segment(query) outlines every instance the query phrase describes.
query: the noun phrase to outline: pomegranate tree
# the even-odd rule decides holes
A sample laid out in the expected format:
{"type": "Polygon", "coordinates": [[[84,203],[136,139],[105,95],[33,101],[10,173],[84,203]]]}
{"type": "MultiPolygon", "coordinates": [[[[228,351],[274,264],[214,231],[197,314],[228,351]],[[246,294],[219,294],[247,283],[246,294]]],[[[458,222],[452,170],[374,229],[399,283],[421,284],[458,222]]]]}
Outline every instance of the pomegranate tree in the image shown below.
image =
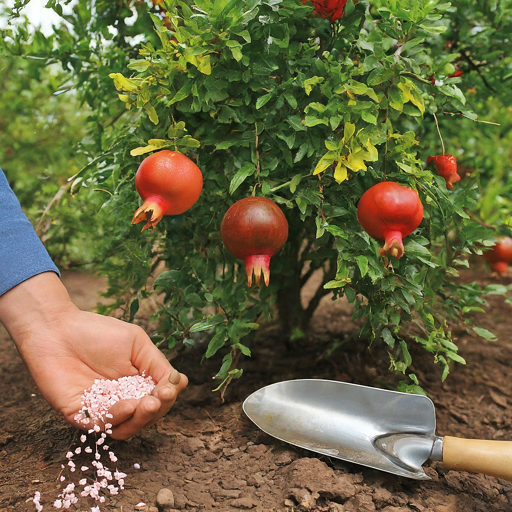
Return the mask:
{"type": "Polygon", "coordinates": [[[427,159],[427,164],[433,161],[436,167],[437,173],[445,179],[447,188],[452,188],[454,183],[458,182],[461,178],[457,171],[457,164],[455,156],[448,154],[441,154],[443,155],[429,156],[427,159]]]}
{"type": "Polygon", "coordinates": [[[484,252],[485,259],[490,265],[492,270],[496,271],[499,274],[503,275],[507,273],[509,264],[512,260],[512,239],[509,237],[501,237],[497,243],[488,251],[484,252]]]}
{"type": "Polygon", "coordinates": [[[244,261],[249,286],[252,285],[253,273],[256,285],[260,285],[261,277],[263,276],[265,284],[269,286],[270,273],[269,266],[271,257],[277,253],[284,245],[288,236],[288,223],[281,209],[270,199],[262,197],[247,197],[236,202],[229,208],[223,218],[221,225],[221,236],[226,247],[232,255],[244,261]]]}
{"type": "MultiPolygon", "coordinates": [[[[479,47],[488,32],[470,38],[471,28],[487,15],[474,3],[472,10],[437,2],[416,2],[413,11],[400,2],[288,1],[154,2],[131,3],[130,20],[115,27],[120,35],[111,41],[112,52],[100,66],[83,63],[93,76],[86,98],[100,102],[91,117],[105,128],[98,155],[89,147],[91,163],[75,180],[76,185],[106,190],[104,213],[111,213],[112,236],[101,238],[105,256],[97,258],[120,300],[116,304],[133,318],[154,281],[164,302],[158,313],[162,319],[154,338],[157,344],[178,354],[190,345],[204,346],[205,357],[221,357],[219,384],[235,377],[240,354],[250,355],[248,340],[258,323],[275,315],[284,339],[305,337],[313,311],[327,294],[347,298],[361,322],[361,337],[371,343],[386,342],[392,368],[409,376],[408,327],[413,317],[418,326],[414,342],[432,354],[444,378],[455,360],[461,363],[449,324],[480,305],[478,293],[469,293],[456,277],[458,271],[493,235],[489,219],[480,218],[479,201],[484,168],[488,180],[495,165],[506,177],[505,158],[491,158],[489,147],[499,148],[493,124],[475,123],[471,105],[481,108],[483,121],[505,122],[483,107],[485,85],[475,69],[465,68],[463,77],[444,78],[457,71],[449,61],[461,48],[471,48],[473,62],[489,62],[483,74],[503,77],[511,70],[489,51],[479,47]],[[194,161],[205,174],[201,200],[186,214],[159,225],[160,229],[143,244],[137,230],[115,225],[116,213],[130,215],[134,197],[131,158],[164,148],[195,153],[194,161]],[[220,234],[223,215],[238,200],[255,196],[271,199],[287,217],[289,233],[282,250],[265,240],[262,252],[239,238],[230,251],[248,264],[245,269],[223,247],[220,234]],[[448,184],[423,167],[427,157],[438,153],[435,113],[455,155],[464,156],[463,164],[480,169],[446,194],[446,187],[457,180],[456,168],[439,168],[448,184]],[[248,288],[246,279],[264,281],[272,258],[272,287],[248,288]],[[381,243],[383,253],[393,257],[393,265],[383,265],[366,230],[381,243]],[[383,201],[364,191],[380,181],[387,190],[383,201]],[[447,33],[460,35],[456,49],[450,47],[447,33]],[[138,48],[132,47],[135,28],[142,40],[138,48]],[[469,103],[463,95],[476,83],[469,103]],[[114,71],[106,86],[105,68],[114,71]],[[426,78],[434,74],[440,79],[433,84],[426,78]],[[442,308],[448,296],[453,307],[442,308]],[[151,4],[159,6],[149,19],[151,4]],[[411,233],[421,221],[421,233],[411,233]],[[402,256],[405,236],[407,257],[402,256]]],[[[124,16],[118,2],[94,3],[91,26],[107,31],[108,19],[124,16]]],[[[490,84],[504,91],[507,80],[490,84]]],[[[248,235],[250,227],[227,234],[248,235]]],[[[450,158],[438,154],[437,163],[450,158]]],[[[69,68],[69,55],[62,58],[69,68]]]]}
{"type": "Polygon", "coordinates": [[[419,225],[423,218],[423,206],[415,190],[397,183],[384,181],[375,185],[365,192],[358,203],[357,216],[360,224],[367,233],[374,238],[385,241],[384,247],[378,250],[382,256],[390,255],[399,259],[404,253],[403,238],[411,234],[419,225]]]}
{"type": "Polygon", "coordinates": [[[162,150],[151,155],[143,160],[138,169],[135,178],[135,186],[144,203],[137,209],[132,220],[133,225],[145,220],[147,221],[142,230],[155,227],[165,215],[177,215],[183,213],[193,206],[199,198],[203,187],[203,180],[202,173],[194,162],[180,152],[166,150],[162,150]]]}

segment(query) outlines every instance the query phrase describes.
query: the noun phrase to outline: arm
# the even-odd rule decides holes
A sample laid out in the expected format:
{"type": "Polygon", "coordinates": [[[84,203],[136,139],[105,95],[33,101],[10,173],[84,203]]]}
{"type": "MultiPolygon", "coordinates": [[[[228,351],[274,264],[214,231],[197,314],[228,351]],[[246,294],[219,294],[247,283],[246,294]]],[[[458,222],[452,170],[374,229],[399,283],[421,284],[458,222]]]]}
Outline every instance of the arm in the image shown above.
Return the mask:
{"type": "Polygon", "coordinates": [[[112,379],[144,372],[152,376],[157,385],[152,394],[139,400],[126,400],[118,402],[110,411],[114,416],[112,438],[126,439],[145,427],[151,425],[166,413],[174,403],[178,394],[187,384],[187,378],[174,369],[141,328],[115,319],[79,310],[72,302],[57,274],[57,270],[20,208],[3,175],[0,170],[0,281],[7,290],[0,288],[0,321],[8,330],[36,383],[46,400],[71,423],[75,424],[73,417],[80,408],[80,396],[96,379],[107,378],[112,379]],[[18,235],[10,230],[5,219],[19,227],[18,235]]]}

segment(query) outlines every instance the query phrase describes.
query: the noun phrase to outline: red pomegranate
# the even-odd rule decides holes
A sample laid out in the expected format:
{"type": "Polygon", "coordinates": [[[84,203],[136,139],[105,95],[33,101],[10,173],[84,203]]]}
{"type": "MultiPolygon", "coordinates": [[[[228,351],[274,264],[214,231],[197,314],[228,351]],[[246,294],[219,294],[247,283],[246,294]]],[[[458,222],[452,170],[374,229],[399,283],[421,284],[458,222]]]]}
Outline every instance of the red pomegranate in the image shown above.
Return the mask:
{"type": "Polygon", "coordinates": [[[192,160],[177,151],[163,150],[155,153],[143,160],[138,169],[135,178],[135,186],[144,204],[136,211],[131,224],[136,224],[144,220],[148,221],[142,231],[151,227],[153,230],[164,215],[176,215],[185,212],[197,202],[201,193],[203,185],[203,179],[201,171],[192,160]]]}
{"type": "Polygon", "coordinates": [[[404,249],[402,239],[412,233],[419,225],[423,218],[423,207],[416,191],[406,186],[393,182],[384,181],[375,185],[363,194],[358,205],[357,216],[362,227],[371,237],[385,241],[385,246],[378,250],[382,256],[389,255],[399,258],[404,254],[404,249]]]}
{"type": "MultiPolygon", "coordinates": [[[[314,7],[314,14],[319,14],[321,17],[329,19],[331,23],[333,23],[342,16],[344,11],[347,0],[310,0],[314,7]]],[[[302,0],[304,5],[308,0],[302,0]]]]}
{"type": "Polygon", "coordinates": [[[271,257],[277,253],[284,245],[288,236],[288,223],[281,209],[270,199],[262,197],[247,197],[236,202],[228,209],[221,223],[221,236],[228,251],[234,256],[244,261],[248,280],[248,286],[252,285],[253,272],[256,285],[260,285],[261,276],[263,275],[265,283],[268,287],[270,275],[269,265],[271,257]]]}
{"type": "Polygon", "coordinates": [[[458,182],[461,178],[457,171],[457,165],[456,158],[452,155],[443,154],[441,155],[431,156],[427,158],[427,165],[432,161],[434,161],[437,171],[437,173],[445,179],[447,188],[453,188],[453,183],[458,182]]]}
{"type": "Polygon", "coordinates": [[[506,274],[508,270],[508,265],[512,260],[512,239],[509,237],[501,237],[499,242],[496,243],[490,250],[485,252],[484,254],[486,261],[491,265],[491,269],[502,275],[506,274]]]}

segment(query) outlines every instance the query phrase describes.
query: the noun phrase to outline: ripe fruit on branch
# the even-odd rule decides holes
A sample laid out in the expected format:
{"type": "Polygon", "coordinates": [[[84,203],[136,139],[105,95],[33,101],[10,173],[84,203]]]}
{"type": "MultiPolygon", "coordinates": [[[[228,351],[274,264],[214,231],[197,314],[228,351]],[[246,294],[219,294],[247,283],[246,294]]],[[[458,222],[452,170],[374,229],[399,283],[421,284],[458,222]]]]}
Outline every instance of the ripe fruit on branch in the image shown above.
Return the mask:
{"type": "Polygon", "coordinates": [[[509,237],[502,237],[490,250],[485,252],[484,254],[486,261],[491,265],[491,269],[502,275],[506,274],[508,269],[508,265],[512,260],[512,239],[509,237]]]}
{"type": "Polygon", "coordinates": [[[260,285],[261,276],[263,275],[265,283],[268,287],[270,275],[269,265],[271,257],[277,253],[284,245],[288,236],[288,223],[281,209],[270,199],[262,197],[247,197],[236,202],[228,209],[221,223],[221,236],[228,251],[234,256],[244,261],[248,280],[248,286],[252,285],[253,272],[256,285],[260,285]]]}
{"type": "Polygon", "coordinates": [[[427,157],[427,165],[432,161],[434,161],[438,174],[444,178],[446,182],[446,188],[453,188],[453,183],[458,182],[461,178],[457,171],[457,164],[456,159],[453,155],[447,154],[433,156],[427,157]]]}
{"type": "MultiPolygon", "coordinates": [[[[457,71],[452,74],[448,75],[447,78],[454,78],[462,76],[464,72],[462,71],[457,71]]],[[[436,80],[435,77],[435,73],[432,73],[428,78],[432,85],[435,85],[436,80]]]]}
{"type": "MultiPolygon", "coordinates": [[[[333,23],[342,16],[344,11],[347,0],[310,0],[314,7],[314,14],[318,13],[321,17],[329,19],[331,23],[333,23]]],[[[308,0],[302,0],[304,5],[308,0]]]]}
{"type": "Polygon", "coordinates": [[[148,221],[142,231],[151,227],[153,230],[164,215],[176,215],[185,212],[197,202],[201,193],[203,185],[203,179],[201,171],[192,160],[178,152],[167,150],[162,150],[144,159],[137,171],[135,178],[135,186],[144,204],[136,211],[131,224],[136,224],[144,220],[148,221]]]}
{"type": "Polygon", "coordinates": [[[406,186],[393,182],[386,182],[376,184],[365,192],[359,201],[357,213],[358,219],[362,227],[371,237],[385,241],[385,246],[378,251],[383,256],[391,255],[399,259],[404,253],[404,249],[402,239],[412,233],[419,225],[423,218],[423,206],[416,191],[406,186]]]}

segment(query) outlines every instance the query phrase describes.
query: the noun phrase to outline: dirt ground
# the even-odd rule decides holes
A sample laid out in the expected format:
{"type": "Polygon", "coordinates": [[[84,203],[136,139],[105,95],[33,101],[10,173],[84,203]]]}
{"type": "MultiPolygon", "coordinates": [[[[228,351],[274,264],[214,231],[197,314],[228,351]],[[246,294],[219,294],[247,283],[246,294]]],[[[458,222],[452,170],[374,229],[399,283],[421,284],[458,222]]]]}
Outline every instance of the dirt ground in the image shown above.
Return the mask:
{"type": "MultiPolygon", "coordinates": [[[[125,442],[112,442],[111,446],[119,458],[118,469],[128,473],[125,490],[118,496],[108,498],[100,510],[125,512],[138,511],[157,512],[156,496],[163,489],[171,490],[173,498],[164,510],[203,511],[252,511],[399,512],[495,512],[512,510],[512,483],[490,477],[444,470],[440,463],[426,463],[425,469],[432,481],[418,481],[402,478],[291,447],[263,433],[244,416],[241,402],[253,391],[269,383],[296,378],[323,378],[391,388],[398,382],[387,370],[389,356],[378,348],[368,350],[350,320],[350,307],[341,301],[324,300],[314,319],[312,333],[293,350],[288,350],[269,327],[260,334],[259,342],[252,347],[254,357],[241,361],[245,374],[228,388],[225,404],[213,392],[211,377],[218,368],[219,360],[198,365],[199,355],[191,351],[174,364],[190,377],[190,384],[170,413],[154,427],[125,442]],[[336,344],[341,345],[329,358],[324,354],[336,344]]],[[[0,334],[0,511],[35,511],[32,498],[38,490],[45,510],[55,510],[50,506],[62,486],[59,479],[66,452],[77,444],[80,433],[68,425],[43,400],[4,330],[0,334]]],[[[447,381],[441,385],[438,370],[419,351],[413,350],[414,370],[436,405],[438,434],[502,440],[512,440],[512,388],[510,381],[512,362],[511,310],[501,298],[491,297],[491,309],[478,318],[479,324],[495,332],[500,340],[489,342],[460,330],[455,333],[468,366],[455,366],[447,381]]],[[[93,309],[103,282],[84,274],[68,273],[63,278],[74,300],[82,309],[93,309]]],[[[474,274],[482,280],[510,285],[512,278],[491,278],[480,267],[474,274]]],[[[91,509],[85,500],[77,510],[91,509]]]]}

